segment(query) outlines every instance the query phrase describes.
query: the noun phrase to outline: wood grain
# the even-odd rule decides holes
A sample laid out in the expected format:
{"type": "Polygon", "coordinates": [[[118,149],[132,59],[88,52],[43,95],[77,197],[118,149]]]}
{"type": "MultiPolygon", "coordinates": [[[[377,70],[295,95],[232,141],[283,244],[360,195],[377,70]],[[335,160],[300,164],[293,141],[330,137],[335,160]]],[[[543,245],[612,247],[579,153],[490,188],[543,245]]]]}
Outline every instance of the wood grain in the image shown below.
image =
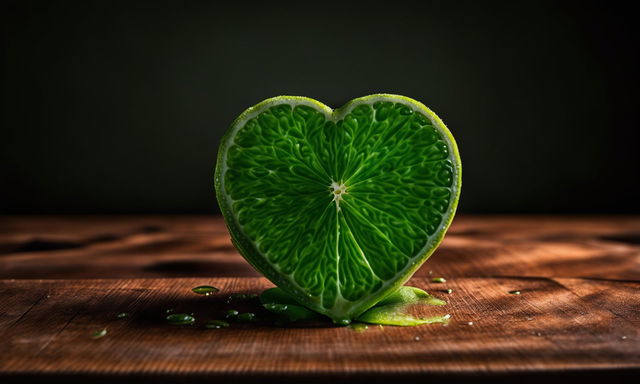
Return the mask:
{"type": "Polygon", "coordinates": [[[0,381],[89,382],[263,382],[277,380],[284,382],[358,382],[395,382],[400,379],[490,382],[540,382],[596,379],[624,381],[638,378],[640,366],[640,217],[464,216],[457,218],[443,244],[410,282],[450,302],[447,306],[423,309],[422,315],[452,314],[450,324],[403,328],[374,326],[362,333],[325,324],[311,327],[279,328],[268,322],[233,324],[229,329],[205,330],[200,323],[219,317],[229,307],[264,314],[256,302],[225,303],[229,293],[257,293],[272,285],[252,270],[231,245],[221,218],[200,216],[73,216],[69,217],[5,217],[0,219],[0,381]],[[174,328],[164,321],[168,309],[195,314],[199,325],[174,328]],[[190,288],[209,283],[223,290],[210,297],[195,295],[190,288]],[[431,276],[446,276],[445,284],[431,283],[431,276]],[[95,340],[91,334],[104,328],[108,334],[95,340]],[[132,314],[127,319],[116,318],[121,311],[132,314]],[[519,289],[520,296],[507,293],[519,289]],[[441,292],[451,287],[453,294],[441,292]]]}
{"type": "Polygon", "coordinates": [[[607,292],[602,299],[589,293],[610,290],[610,283],[580,279],[516,278],[455,278],[442,285],[423,278],[413,278],[411,284],[428,290],[450,302],[447,306],[422,309],[422,315],[452,314],[449,326],[434,325],[411,328],[373,326],[361,333],[328,325],[309,328],[279,328],[269,324],[233,324],[229,329],[207,330],[197,326],[174,327],[164,321],[166,308],[194,314],[201,321],[220,318],[225,309],[253,310],[261,314],[257,303],[227,304],[226,299],[230,293],[258,293],[272,284],[261,278],[177,279],[75,280],[0,280],[1,307],[0,370],[6,374],[43,373],[89,373],[99,375],[128,374],[202,374],[214,377],[253,373],[263,376],[324,374],[333,377],[341,374],[414,375],[475,373],[500,374],[519,372],[569,371],[590,368],[615,370],[640,367],[640,304],[636,298],[640,283],[628,282],[612,296],[607,292]],[[221,288],[221,292],[211,297],[196,296],[190,289],[200,284],[211,284],[221,288]],[[93,340],[92,333],[107,328],[108,335],[93,340]],[[130,318],[117,319],[119,312],[131,312],[130,318]],[[439,293],[442,288],[453,288],[453,294],[439,293]],[[521,295],[508,294],[511,289],[521,289],[521,295]]]}
{"type": "MultiPolygon", "coordinates": [[[[52,217],[0,217],[0,278],[113,278],[162,277],[260,277],[242,258],[231,245],[228,233],[221,218],[213,216],[56,216],[52,217]]],[[[572,217],[540,216],[458,216],[443,243],[417,274],[423,276],[434,274],[449,276],[479,276],[585,277],[608,279],[640,280],[640,218],[632,216],[572,217]]]]}

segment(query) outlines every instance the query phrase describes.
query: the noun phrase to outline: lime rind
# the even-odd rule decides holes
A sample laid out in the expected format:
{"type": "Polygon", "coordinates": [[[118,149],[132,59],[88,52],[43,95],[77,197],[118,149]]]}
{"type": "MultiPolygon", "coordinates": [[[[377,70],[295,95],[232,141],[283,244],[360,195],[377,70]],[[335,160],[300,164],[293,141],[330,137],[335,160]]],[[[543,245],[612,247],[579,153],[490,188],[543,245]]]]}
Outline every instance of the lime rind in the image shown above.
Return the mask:
{"type": "Polygon", "coordinates": [[[441,120],[429,109],[419,102],[404,96],[385,94],[376,94],[352,100],[342,107],[335,110],[313,99],[295,96],[280,96],[266,100],[248,109],[237,118],[223,138],[220,146],[215,174],[215,183],[217,198],[234,244],[249,263],[274,283],[293,296],[300,303],[319,312],[329,316],[337,322],[344,322],[355,318],[382,299],[400,288],[433,252],[442,240],[454,216],[460,192],[461,182],[461,161],[454,138],[441,120]],[[275,268],[259,250],[256,245],[243,230],[233,209],[233,201],[225,189],[225,175],[228,170],[226,161],[230,147],[234,146],[234,141],[239,130],[243,128],[247,122],[275,106],[288,105],[294,108],[301,105],[310,107],[324,115],[326,121],[335,123],[341,121],[360,105],[373,105],[379,102],[389,102],[403,105],[426,116],[437,130],[448,149],[449,157],[454,167],[449,204],[436,231],[429,238],[424,247],[413,255],[412,260],[392,278],[385,281],[372,293],[356,300],[337,300],[332,307],[327,308],[319,297],[309,294],[306,288],[298,284],[294,279],[275,268]]]}

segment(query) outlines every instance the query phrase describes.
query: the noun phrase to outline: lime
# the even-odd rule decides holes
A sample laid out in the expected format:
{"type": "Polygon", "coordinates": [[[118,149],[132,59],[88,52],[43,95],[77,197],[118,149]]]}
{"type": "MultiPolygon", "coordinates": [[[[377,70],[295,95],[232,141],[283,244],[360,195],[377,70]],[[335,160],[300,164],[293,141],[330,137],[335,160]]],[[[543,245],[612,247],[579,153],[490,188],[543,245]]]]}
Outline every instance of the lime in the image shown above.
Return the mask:
{"type": "Polygon", "coordinates": [[[298,302],[344,325],[402,286],[438,246],[453,218],[461,188],[461,165],[455,141],[443,122],[429,109],[415,100],[397,95],[377,94],[355,99],[335,111],[316,100],[303,97],[284,96],[268,99],[248,109],[237,118],[223,138],[219,150],[215,176],[217,198],[235,246],[248,262],[298,302]]]}

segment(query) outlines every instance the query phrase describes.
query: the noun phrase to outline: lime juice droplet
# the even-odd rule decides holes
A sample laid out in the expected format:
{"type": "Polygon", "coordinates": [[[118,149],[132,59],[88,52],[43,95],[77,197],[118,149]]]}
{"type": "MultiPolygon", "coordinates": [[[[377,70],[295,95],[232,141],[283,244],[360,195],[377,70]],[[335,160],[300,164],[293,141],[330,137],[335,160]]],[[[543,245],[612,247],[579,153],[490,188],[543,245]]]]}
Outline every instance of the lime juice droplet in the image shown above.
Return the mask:
{"type": "Polygon", "coordinates": [[[226,328],[230,326],[228,322],[220,320],[211,320],[213,321],[209,321],[204,324],[204,328],[209,329],[215,329],[226,328]]]}
{"type": "Polygon", "coordinates": [[[238,321],[249,322],[254,320],[255,318],[255,314],[250,312],[245,312],[247,313],[241,313],[237,315],[237,319],[238,321]]]}
{"type": "Polygon", "coordinates": [[[354,331],[360,333],[365,331],[369,328],[367,324],[359,323],[352,323],[347,327],[354,331]]]}
{"type": "Polygon", "coordinates": [[[97,331],[92,334],[92,338],[94,339],[98,339],[103,337],[108,334],[106,329],[102,329],[102,330],[97,331]]]}
{"type": "Polygon", "coordinates": [[[238,316],[239,315],[239,311],[232,309],[230,310],[229,310],[225,313],[225,317],[228,318],[234,318],[238,316]]]}
{"type": "Polygon", "coordinates": [[[202,285],[204,286],[199,286],[191,289],[193,292],[199,294],[203,295],[208,296],[219,291],[219,289],[215,287],[206,285],[202,285]]]}
{"type": "Polygon", "coordinates": [[[186,314],[171,314],[166,317],[166,319],[170,325],[190,325],[194,323],[195,323],[195,319],[192,315],[186,314]]]}

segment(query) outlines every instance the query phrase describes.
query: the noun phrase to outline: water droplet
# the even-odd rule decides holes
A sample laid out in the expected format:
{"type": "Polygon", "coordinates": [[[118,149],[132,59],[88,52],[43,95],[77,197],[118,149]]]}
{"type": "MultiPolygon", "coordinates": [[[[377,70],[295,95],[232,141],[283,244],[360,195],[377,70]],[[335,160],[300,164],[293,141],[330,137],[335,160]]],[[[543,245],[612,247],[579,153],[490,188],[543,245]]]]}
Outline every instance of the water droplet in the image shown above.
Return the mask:
{"type": "Polygon", "coordinates": [[[168,314],[173,312],[175,310],[172,308],[168,309],[164,312],[166,312],[168,314]]]}
{"type": "Polygon", "coordinates": [[[527,321],[531,321],[535,319],[535,317],[526,317],[526,318],[527,321]]]}
{"type": "Polygon", "coordinates": [[[227,318],[233,318],[238,316],[239,312],[239,311],[233,309],[231,310],[226,311],[225,316],[227,318]]]}
{"type": "Polygon", "coordinates": [[[265,309],[270,310],[268,311],[282,312],[286,311],[288,309],[288,305],[286,304],[272,303],[267,303],[265,304],[264,305],[265,309]]]}
{"type": "Polygon", "coordinates": [[[92,334],[92,338],[95,339],[101,338],[107,334],[107,330],[106,329],[102,329],[102,330],[97,331],[92,334]]]}
{"type": "Polygon", "coordinates": [[[521,293],[521,291],[517,290],[513,290],[508,292],[510,294],[516,295],[520,295],[521,293]]]}
{"type": "Polygon", "coordinates": [[[539,336],[538,337],[542,336],[541,332],[534,332],[535,336],[539,336]]]}
{"type": "Polygon", "coordinates": [[[129,316],[131,314],[124,312],[120,313],[117,316],[117,318],[125,318],[129,316]]]}
{"type": "Polygon", "coordinates": [[[194,323],[195,322],[195,318],[191,315],[187,314],[171,314],[166,317],[166,320],[172,325],[190,325],[194,323]]]}
{"type": "Polygon", "coordinates": [[[471,326],[474,324],[473,321],[470,321],[465,324],[471,326]]]}
{"type": "Polygon", "coordinates": [[[219,289],[215,287],[211,286],[203,285],[204,286],[199,286],[191,289],[193,292],[199,294],[203,295],[208,296],[219,291],[219,289]]]}
{"type": "Polygon", "coordinates": [[[253,321],[255,318],[255,314],[250,312],[245,312],[247,313],[241,313],[237,315],[237,320],[240,321],[247,321],[245,322],[253,321]]]}
{"type": "Polygon", "coordinates": [[[625,334],[625,336],[621,336],[622,341],[623,340],[626,340],[628,338],[625,334]]]}
{"type": "Polygon", "coordinates": [[[416,341],[420,341],[421,339],[421,337],[419,336],[417,336],[413,339],[416,341]]]}
{"type": "Polygon", "coordinates": [[[211,320],[213,321],[209,321],[204,324],[204,328],[209,329],[216,329],[225,328],[229,327],[229,323],[225,321],[219,320],[211,320]]]}
{"type": "Polygon", "coordinates": [[[451,294],[453,291],[453,289],[444,289],[446,290],[442,290],[440,291],[444,293],[451,294]]]}
{"type": "Polygon", "coordinates": [[[441,277],[435,277],[430,280],[434,283],[445,283],[447,280],[445,278],[441,277]]]}
{"type": "Polygon", "coordinates": [[[259,296],[256,294],[231,294],[227,299],[226,303],[231,303],[237,301],[257,298],[259,296]]]}
{"type": "Polygon", "coordinates": [[[363,332],[367,330],[368,329],[368,325],[367,324],[359,323],[352,323],[347,327],[354,331],[359,332],[363,332]]]}
{"type": "Polygon", "coordinates": [[[349,319],[342,319],[338,320],[334,320],[334,324],[340,325],[342,326],[346,326],[350,324],[351,322],[351,320],[349,319]]]}

